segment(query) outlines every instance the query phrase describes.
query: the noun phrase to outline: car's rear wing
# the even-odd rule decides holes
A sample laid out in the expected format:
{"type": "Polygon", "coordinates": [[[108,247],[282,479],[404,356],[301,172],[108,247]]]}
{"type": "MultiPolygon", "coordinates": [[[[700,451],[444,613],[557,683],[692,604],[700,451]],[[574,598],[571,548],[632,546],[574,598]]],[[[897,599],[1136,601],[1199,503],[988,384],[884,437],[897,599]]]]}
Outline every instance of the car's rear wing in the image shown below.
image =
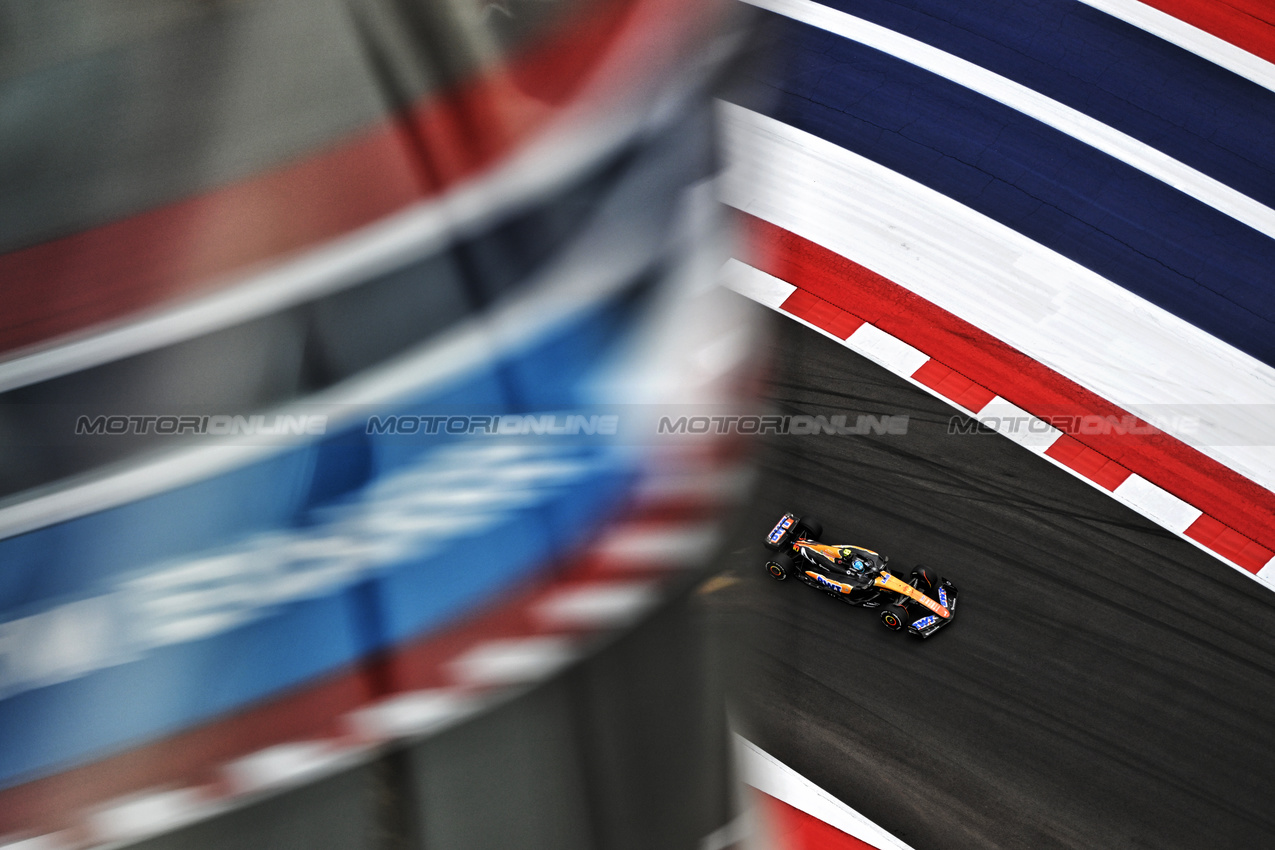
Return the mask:
{"type": "Polygon", "coordinates": [[[786,513],[776,524],[765,539],[765,546],[774,551],[780,551],[787,547],[791,541],[798,527],[798,521],[794,514],[786,513]]]}

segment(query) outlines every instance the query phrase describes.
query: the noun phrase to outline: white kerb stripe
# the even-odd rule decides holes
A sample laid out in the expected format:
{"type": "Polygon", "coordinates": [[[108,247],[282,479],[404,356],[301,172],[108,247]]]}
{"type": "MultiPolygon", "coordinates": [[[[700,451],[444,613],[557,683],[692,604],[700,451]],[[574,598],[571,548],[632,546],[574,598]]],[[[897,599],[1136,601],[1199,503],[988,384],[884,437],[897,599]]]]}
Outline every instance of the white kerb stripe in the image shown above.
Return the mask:
{"type": "Polygon", "coordinates": [[[865,323],[855,330],[845,341],[846,346],[897,374],[909,377],[931,359],[928,355],[905,342],[870,324],[865,323]]]}
{"type": "Polygon", "coordinates": [[[1275,392],[1274,369],[1008,227],[918,183],[818,137],[732,104],[720,103],[729,169],[721,185],[723,201],[852,260],[975,326],[1045,366],[1158,427],[1264,487],[1275,490],[1275,426],[1263,411],[1275,392]]]}
{"type": "Polygon", "coordinates": [[[881,850],[912,850],[908,845],[827,792],[742,737],[735,735],[736,757],[745,782],[763,792],[881,850]]]}
{"type": "Polygon", "coordinates": [[[1062,432],[1019,407],[999,397],[995,397],[976,416],[979,422],[1005,436],[1022,446],[1040,454],[1048,448],[1061,436],[1062,432]]]}
{"type": "Polygon", "coordinates": [[[1274,590],[1275,590],[1275,557],[1256,573],[1256,577],[1274,590]]]}
{"type": "Polygon", "coordinates": [[[777,309],[798,288],[793,285],[744,263],[732,257],[722,267],[718,275],[721,285],[773,309],[777,309]]]}
{"type": "Polygon", "coordinates": [[[1181,534],[1202,515],[1202,511],[1192,506],[1169,492],[1136,474],[1132,474],[1112,492],[1115,497],[1140,513],[1172,531],[1181,534]]]}
{"type": "Polygon", "coordinates": [[[1238,191],[1093,118],[979,66],[904,35],[809,0],[745,0],[751,4],[841,36],[889,54],[973,90],[1067,134],[1175,188],[1270,237],[1275,238],[1275,211],[1238,191]]]}
{"type": "Polygon", "coordinates": [[[1083,3],[1141,29],[1268,89],[1275,91],[1275,65],[1226,41],[1159,10],[1135,0],[1078,0],[1083,3]]]}

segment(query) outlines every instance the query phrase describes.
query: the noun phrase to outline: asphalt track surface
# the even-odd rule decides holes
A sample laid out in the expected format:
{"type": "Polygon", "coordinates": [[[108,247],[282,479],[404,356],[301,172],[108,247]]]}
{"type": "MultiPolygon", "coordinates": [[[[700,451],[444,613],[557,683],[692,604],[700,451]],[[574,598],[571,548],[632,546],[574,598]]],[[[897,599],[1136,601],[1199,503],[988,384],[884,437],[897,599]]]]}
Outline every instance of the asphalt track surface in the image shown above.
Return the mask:
{"type": "Polygon", "coordinates": [[[1269,792],[1275,784],[1275,595],[1045,461],[996,435],[947,435],[952,408],[857,355],[790,320],[770,314],[772,370],[762,394],[780,413],[909,415],[906,436],[771,436],[759,443],[759,482],[708,598],[722,625],[731,676],[733,720],[746,737],[919,850],[980,848],[1228,848],[1269,846],[1275,827],[1269,792]],[[763,536],[786,509],[820,518],[828,542],[860,544],[888,554],[898,574],[921,562],[953,580],[962,593],[957,621],[927,641],[885,631],[874,611],[850,607],[797,582],[776,583],[765,574],[763,536]]]}

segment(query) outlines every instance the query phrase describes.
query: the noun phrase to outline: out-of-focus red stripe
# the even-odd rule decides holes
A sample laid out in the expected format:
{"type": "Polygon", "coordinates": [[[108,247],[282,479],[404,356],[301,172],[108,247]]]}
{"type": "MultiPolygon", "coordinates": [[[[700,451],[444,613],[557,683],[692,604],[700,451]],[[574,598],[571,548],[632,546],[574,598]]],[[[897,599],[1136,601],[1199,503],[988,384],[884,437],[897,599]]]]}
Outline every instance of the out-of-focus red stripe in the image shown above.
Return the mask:
{"type": "Polygon", "coordinates": [[[758,792],[756,796],[764,810],[764,814],[776,843],[776,850],[878,850],[874,846],[845,833],[822,821],[771,796],[758,792]]]}
{"type": "Polygon", "coordinates": [[[1275,62],[1275,8],[1269,0],[1151,0],[1141,0],[1146,4],[1175,17],[1201,30],[1205,31],[1270,62],[1275,62]]]}
{"type": "MultiPolygon", "coordinates": [[[[829,250],[753,216],[739,214],[747,230],[753,265],[865,320],[956,369],[966,377],[1038,417],[1091,415],[1125,417],[1129,413],[967,322],[889,280],[829,250]]],[[[1120,434],[1114,431],[1108,434],[1072,434],[1076,441],[1161,487],[1212,516],[1223,518],[1228,525],[1266,550],[1275,550],[1275,494],[1164,432],[1120,434]]]]}
{"type": "Polygon", "coordinates": [[[170,302],[208,293],[225,285],[227,276],[319,243],[383,217],[419,199],[434,195],[492,164],[534,133],[575,94],[580,83],[620,41],[635,37],[627,25],[635,7],[660,0],[609,0],[566,22],[521,55],[441,95],[435,94],[413,108],[409,118],[431,161],[420,164],[399,122],[390,120],[328,150],[270,172],[110,224],[0,256],[0,352],[11,352],[170,302]]]}

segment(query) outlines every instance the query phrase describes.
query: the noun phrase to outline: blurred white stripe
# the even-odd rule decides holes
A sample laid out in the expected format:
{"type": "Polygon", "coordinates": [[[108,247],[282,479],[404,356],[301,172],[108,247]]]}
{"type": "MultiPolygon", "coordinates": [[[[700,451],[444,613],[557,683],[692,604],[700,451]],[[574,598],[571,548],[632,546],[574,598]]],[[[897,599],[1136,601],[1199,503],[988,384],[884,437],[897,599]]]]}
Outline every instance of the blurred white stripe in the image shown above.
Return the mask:
{"type": "Polygon", "coordinates": [[[695,566],[711,553],[718,540],[717,530],[712,523],[698,523],[690,525],[641,525],[625,527],[609,534],[593,549],[609,561],[626,566],[644,566],[653,568],[695,566]]]}
{"type": "Polygon", "coordinates": [[[560,635],[543,636],[489,641],[477,646],[452,660],[448,665],[459,683],[481,686],[496,686],[525,683],[545,678],[571,662],[578,653],[570,640],[560,635]]]}
{"type": "Polygon", "coordinates": [[[94,840],[99,842],[118,841],[136,838],[181,825],[197,818],[212,808],[210,802],[198,788],[182,788],[134,795],[108,803],[89,816],[88,825],[94,840]]]}
{"type": "Polygon", "coordinates": [[[0,361],[0,392],[186,340],[355,285],[441,250],[450,242],[486,226],[509,209],[535,201],[568,184],[643,131],[644,116],[621,108],[609,115],[595,115],[586,126],[578,115],[538,137],[505,161],[437,198],[422,202],[273,267],[248,273],[220,292],[103,329],[95,329],[80,338],[0,361]]]}
{"type": "Polygon", "coordinates": [[[595,583],[564,588],[547,597],[535,605],[532,615],[550,625],[595,628],[620,626],[633,622],[658,601],[655,585],[650,582],[627,583],[613,582],[609,583],[595,583]]]}
{"type": "Polygon", "coordinates": [[[242,794],[287,784],[297,783],[328,772],[349,762],[351,753],[336,746],[331,742],[310,741],[281,744],[251,754],[224,765],[222,770],[233,794],[242,794]]]}
{"type": "Polygon", "coordinates": [[[0,837],[0,850],[65,850],[75,845],[68,839],[64,839],[61,833],[44,835],[21,839],[0,837]]]}
{"type": "Polygon", "coordinates": [[[352,713],[348,718],[352,730],[364,738],[383,739],[422,734],[467,715],[477,706],[477,700],[446,689],[431,689],[400,694],[352,713]]]}

